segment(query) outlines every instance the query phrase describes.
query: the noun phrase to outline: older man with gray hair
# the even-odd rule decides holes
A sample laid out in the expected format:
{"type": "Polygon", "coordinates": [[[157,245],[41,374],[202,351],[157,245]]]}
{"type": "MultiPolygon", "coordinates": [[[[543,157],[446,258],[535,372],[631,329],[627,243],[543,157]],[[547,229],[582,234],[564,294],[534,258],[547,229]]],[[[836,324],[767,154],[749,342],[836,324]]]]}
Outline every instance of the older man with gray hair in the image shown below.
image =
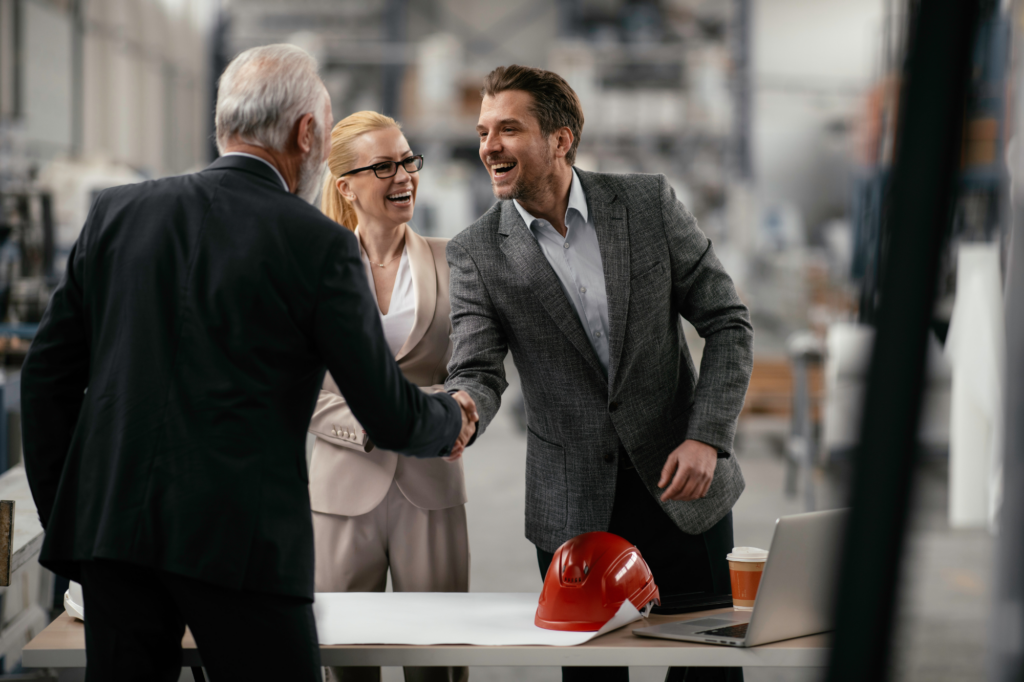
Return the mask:
{"type": "Polygon", "coordinates": [[[405,380],[389,352],[353,235],[310,206],[328,151],[332,110],[314,60],[299,48],[277,44],[239,54],[221,77],[216,111],[217,141],[223,156],[202,172],[106,190],[97,197],[25,362],[22,375],[22,424],[26,469],[46,536],[39,561],[54,572],[83,583],[89,680],[178,680],[181,666],[181,639],[188,624],[211,679],[320,680],[318,645],[313,616],[313,543],[304,448],[305,435],[326,366],[347,397],[353,413],[379,447],[421,457],[460,456],[476,412],[467,395],[427,395],[405,380]]]}

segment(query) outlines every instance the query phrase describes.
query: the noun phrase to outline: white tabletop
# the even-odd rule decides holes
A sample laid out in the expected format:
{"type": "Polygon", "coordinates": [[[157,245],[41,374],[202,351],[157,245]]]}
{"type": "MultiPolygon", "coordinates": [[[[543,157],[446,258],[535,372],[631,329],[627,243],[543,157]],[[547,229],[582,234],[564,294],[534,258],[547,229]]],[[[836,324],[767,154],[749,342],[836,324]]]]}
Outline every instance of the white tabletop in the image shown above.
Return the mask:
{"type": "MultiPolygon", "coordinates": [[[[644,638],[632,635],[633,628],[707,616],[731,611],[720,609],[677,616],[652,616],[578,646],[566,647],[543,646],[401,645],[320,645],[322,665],[339,666],[618,666],[825,667],[829,652],[829,636],[824,634],[779,642],[749,649],[644,638]]],[[[85,667],[84,626],[64,613],[24,647],[22,664],[29,668],[85,667]]],[[[185,666],[201,665],[191,633],[186,632],[183,642],[185,666]]]]}

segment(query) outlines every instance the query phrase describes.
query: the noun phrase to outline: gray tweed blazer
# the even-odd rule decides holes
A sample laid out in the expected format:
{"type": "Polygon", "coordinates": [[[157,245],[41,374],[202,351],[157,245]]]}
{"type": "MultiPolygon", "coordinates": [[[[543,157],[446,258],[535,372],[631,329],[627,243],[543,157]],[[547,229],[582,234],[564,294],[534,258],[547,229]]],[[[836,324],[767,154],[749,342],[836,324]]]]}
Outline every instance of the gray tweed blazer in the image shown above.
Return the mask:
{"type": "Polygon", "coordinates": [[[714,445],[721,453],[708,494],[700,501],[659,503],[684,533],[704,533],[730,511],[746,485],[732,450],[736,424],[751,373],[753,333],[747,310],[705,236],[662,175],[617,175],[577,171],[597,230],[608,299],[610,357],[607,375],[592,348],[577,315],[540,248],[511,201],[501,201],[448,243],[453,348],[446,388],[466,390],[476,402],[480,417],[477,434],[482,433],[498,409],[506,384],[502,361],[510,349],[522,382],[528,425],[527,443],[526,538],[548,552],[581,532],[607,530],[612,510],[621,444],[656,500],[660,493],[656,485],[667,455],[687,438],[714,445]],[[706,341],[699,379],[681,330],[680,316],[691,322],[706,341]]]}

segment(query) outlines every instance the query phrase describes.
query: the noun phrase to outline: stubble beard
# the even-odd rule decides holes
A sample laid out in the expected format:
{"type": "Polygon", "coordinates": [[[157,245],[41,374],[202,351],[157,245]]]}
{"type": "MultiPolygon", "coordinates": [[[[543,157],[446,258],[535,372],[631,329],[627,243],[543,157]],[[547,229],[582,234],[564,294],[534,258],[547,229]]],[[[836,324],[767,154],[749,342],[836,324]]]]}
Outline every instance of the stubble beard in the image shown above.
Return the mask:
{"type": "Polygon", "coordinates": [[[492,190],[496,198],[500,200],[510,200],[529,201],[536,193],[534,188],[534,184],[524,180],[521,174],[512,185],[505,189],[500,189],[492,182],[492,190]]]}
{"type": "Polygon", "coordinates": [[[554,157],[548,157],[543,160],[542,172],[531,177],[522,172],[522,167],[520,163],[520,174],[512,185],[505,190],[501,190],[497,187],[492,178],[492,191],[495,197],[500,200],[516,200],[520,202],[530,203],[541,194],[541,187],[544,178],[548,176],[550,170],[554,163],[554,157]]]}
{"type": "Polygon", "coordinates": [[[322,188],[322,180],[327,167],[327,160],[320,161],[323,157],[323,143],[317,128],[312,136],[315,142],[313,147],[300,164],[296,187],[296,195],[311,204],[315,203],[322,188]]]}

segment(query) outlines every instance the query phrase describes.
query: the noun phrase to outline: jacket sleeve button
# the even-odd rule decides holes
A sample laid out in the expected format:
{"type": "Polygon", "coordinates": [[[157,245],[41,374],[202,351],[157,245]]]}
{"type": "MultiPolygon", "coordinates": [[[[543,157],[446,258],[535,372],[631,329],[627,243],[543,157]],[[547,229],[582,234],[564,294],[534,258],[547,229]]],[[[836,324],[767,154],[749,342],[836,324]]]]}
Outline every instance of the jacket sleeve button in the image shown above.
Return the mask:
{"type": "Polygon", "coordinates": [[[606,463],[611,463],[615,461],[615,457],[614,455],[609,453],[604,455],[603,458],[606,463]]]}

